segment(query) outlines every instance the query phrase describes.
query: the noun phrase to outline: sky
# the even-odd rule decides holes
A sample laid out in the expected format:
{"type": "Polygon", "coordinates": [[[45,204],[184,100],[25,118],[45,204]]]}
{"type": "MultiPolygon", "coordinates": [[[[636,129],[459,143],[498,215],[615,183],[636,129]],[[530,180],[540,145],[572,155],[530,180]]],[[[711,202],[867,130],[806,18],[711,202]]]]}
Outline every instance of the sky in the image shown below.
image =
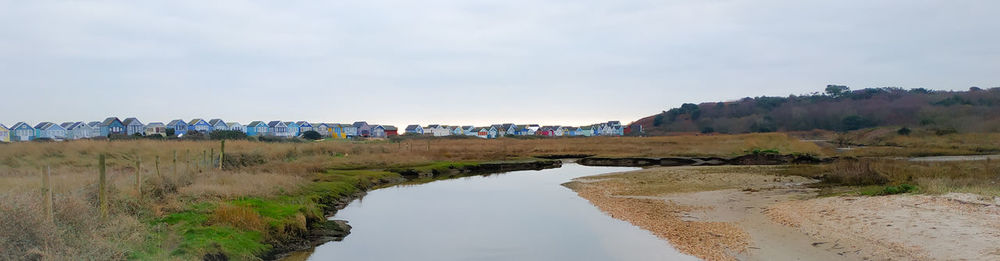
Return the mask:
{"type": "Polygon", "coordinates": [[[522,123],[578,125],[614,120],[628,122],[689,102],[721,101],[765,95],[783,96],[821,91],[827,84],[841,84],[856,88],[895,86],[947,90],[1000,86],[1000,1],[852,0],[835,1],[715,0],[668,1],[545,0],[453,1],[427,0],[309,1],[0,1],[0,123],[94,121],[110,116],[137,117],[144,122],[199,118],[221,118],[227,121],[271,120],[350,123],[356,121],[396,125],[522,123]]]}

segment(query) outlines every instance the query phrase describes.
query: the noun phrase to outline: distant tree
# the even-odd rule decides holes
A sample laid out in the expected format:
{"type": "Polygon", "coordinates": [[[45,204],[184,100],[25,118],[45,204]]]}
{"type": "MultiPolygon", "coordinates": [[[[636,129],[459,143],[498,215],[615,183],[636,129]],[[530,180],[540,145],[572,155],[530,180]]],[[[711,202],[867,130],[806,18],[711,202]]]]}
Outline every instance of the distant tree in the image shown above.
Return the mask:
{"type": "Polygon", "coordinates": [[[932,104],[934,105],[943,106],[964,105],[973,105],[972,101],[969,100],[962,97],[958,95],[952,95],[954,96],[939,101],[932,104]]]}
{"type": "Polygon", "coordinates": [[[873,127],[877,124],[870,120],[865,118],[858,115],[852,115],[844,118],[842,121],[843,126],[846,131],[862,129],[863,128],[873,127]]]}
{"type": "Polygon", "coordinates": [[[309,130],[311,131],[307,131],[302,134],[302,137],[309,140],[317,140],[322,139],[322,135],[319,133],[315,131],[309,130]]]}
{"type": "Polygon", "coordinates": [[[844,94],[849,92],[850,90],[847,86],[839,85],[827,85],[826,89],[825,90],[826,94],[827,94],[834,97],[839,97],[844,94]]]}
{"type": "Polygon", "coordinates": [[[209,138],[215,140],[239,140],[246,139],[247,137],[246,133],[236,130],[216,130],[209,133],[209,138]]]}
{"type": "Polygon", "coordinates": [[[657,114],[654,118],[653,125],[655,126],[659,126],[663,124],[664,116],[663,114],[657,114]]]}
{"type": "Polygon", "coordinates": [[[912,93],[919,94],[929,94],[933,92],[929,90],[924,88],[914,88],[916,89],[912,89],[908,92],[912,93]]]}
{"type": "Polygon", "coordinates": [[[710,127],[711,126],[707,126],[703,128],[702,127],[701,133],[706,134],[713,133],[715,132],[714,128],[710,127]]]}
{"type": "Polygon", "coordinates": [[[176,134],[175,129],[166,129],[166,131],[165,133],[167,137],[174,137],[176,134]]]}
{"type": "Polygon", "coordinates": [[[900,128],[897,132],[897,134],[901,135],[906,136],[910,135],[912,131],[908,128],[904,126],[905,127],[900,128]]]}

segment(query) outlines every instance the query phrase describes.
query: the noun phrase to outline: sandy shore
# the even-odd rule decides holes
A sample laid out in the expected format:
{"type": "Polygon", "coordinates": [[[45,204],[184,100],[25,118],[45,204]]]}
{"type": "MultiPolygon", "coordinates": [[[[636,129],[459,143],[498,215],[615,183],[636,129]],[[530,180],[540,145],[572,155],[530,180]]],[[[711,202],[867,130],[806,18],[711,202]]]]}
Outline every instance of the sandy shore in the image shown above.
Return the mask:
{"type": "Polygon", "coordinates": [[[1000,260],[1000,203],[981,200],[970,194],[949,194],[944,196],[903,195],[880,197],[833,197],[780,203],[769,208],[766,214],[781,223],[797,228],[827,245],[836,244],[842,247],[840,251],[860,253],[872,260],[1000,260]]]}
{"type": "Polygon", "coordinates": [[[995,202],[970,200],[970,195],[925,196],[853,197],[816,198],[815,191],[803,185],[815,181],[797,176],[772,176],[780,166],[728,166],[724,167],[691,167],[657,168],[580,178],[566,185],[613,217],[627,221],[671,242],[679,251],[709,260],[1000,260],[1000,217],[995,202]]]}

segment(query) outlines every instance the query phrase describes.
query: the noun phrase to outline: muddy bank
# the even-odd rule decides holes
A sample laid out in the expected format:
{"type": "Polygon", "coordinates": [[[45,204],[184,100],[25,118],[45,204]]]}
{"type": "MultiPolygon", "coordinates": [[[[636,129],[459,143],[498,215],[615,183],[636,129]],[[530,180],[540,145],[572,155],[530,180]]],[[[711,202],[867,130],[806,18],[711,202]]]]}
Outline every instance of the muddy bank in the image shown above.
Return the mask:
{"type": "MultiPolygon", "coordinates": [[[[316,199],[322,206],[326,217],[331,217],[356,199],[364,197],[369,190],[405,183],[418,178],[448,178],[490,174],[524,170],[538,170],[562,167],[562,161],[556,160],[526,160],[522,161],[453,164],[455,165],[444,164],[431,168],[399,168],[386,170],[402,174],[401,178],[378,180],[370,184],[358,184],[360,191],[349,196],[323,195],[316,199]]],[[[295,252],[312,248],[331,241],[341,241],[350,234],[351,226],[345,220],[324,220],[309,220],[307,233],[277,246],[266,254],[260,257],[265,260],[277,260],[282,259],[295,252]]],[[[215,258],[206,256],[206,259],[215,258]]]]}
{"type": "Polygon", "coordinates": [[[527,170],[538,170],[562,167],[562,161],[558,160],[540,159],[542,160],[533,160],[502,162],[493,162],[466,164],[467,163],[444,164],[438,164],[437,166],[429,167],[392,168],[387,170],[388,171],[397,173],[409,179],[424,178],[431,178],[452,177],[500,173],[505,172],[527,170]]]}
{"type": "Polygon", "coordinates": [[[806,235],[771,220],[762,213],[769,205],[814,196],[816,192],[803,186],[816,181],[805,177],[773,175],[781,166],[693,166],[691,167],[651,168],[637,171],[594,176],[577,179],[565,185],[613,217],[627,221],[667,240],[679,250],[706,260],[819,260],[844,259],[839,254],[810,245],[814,242],[806,235]]]}
{"type": "Polygon", "coordinates": [[[595,156],[592,154],[548,154],[544,155],[538,155],[532,156],[536,158],[547,159],[557,160],[560,159],[577,159],[590,157],[595,156]]]}
{"type": "Polygon", "coordinates": [[[816,190],[806,186],[815,180],[804,177],[781,175],[783,166],[703,166],[699,167],[657,167],[636,171],[579,178],[566,185],[613,217],[627,221],[669,241],[681,251],[708,260],[1000,260],[1000,197],[991,198],[968,194],[928,195],[901,195],[868,197],[842,196],[817,198],[816,190]]]}
{"type": "Polygon", "coordinates": [[[833,162],[832,158],[823,159],[808,155],[754,154],[747,155],[731,158],[709,157],[668,157],[658,158],[636,157],[613,158],[611,157],[590,157],[579,159],[578,164],[590,166],[614,166],[637,167],[664,166],[710,166],[733,165],[772,165],[795,164],[815,164],[833,162]]]}

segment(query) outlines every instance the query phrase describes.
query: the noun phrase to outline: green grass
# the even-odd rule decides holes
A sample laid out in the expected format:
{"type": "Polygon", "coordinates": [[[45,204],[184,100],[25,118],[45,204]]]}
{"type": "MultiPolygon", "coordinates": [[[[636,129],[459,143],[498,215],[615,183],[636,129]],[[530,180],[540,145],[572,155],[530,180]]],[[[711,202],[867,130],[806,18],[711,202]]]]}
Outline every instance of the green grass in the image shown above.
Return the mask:
{"type": "Polygon", "coordinates": [[[197,258],[210,253],[223,253],[230,257],[238,259],[248,259],[268,251],[271,247],[263,241],[263,233],[256,231],[250,231],[242,230],[228,226],[212,225],[208,223],[210,213],[214,208],[214,204],[204,203],[190,205],[186,211],[170,214],[158,220],[152,222],[155,227],[159,226],[164,228],[150,236],[141,250],[131,254],[132,259],[190,259],[197,258]],[[176,244],[169,253],[164,252],[166,242],[172,238],[176,238],[176,244]]]}
{"type": "Polygon", "coordinates": [[[262,243],[263,237],[261,233],[256,231],[245,231],[226,226],[197,226],[186,231],[183,235],[183,241],[173,253],[176,256],[185,256],[190,253],[196,256],[214,252],[223,253],[232,258],[242,258],[253,257],[265,252],[270,249],[269,245],[262,243]]]}
{"type": "Polygon", "coordinates": [[[152,227],[160,227],[159,231],[151,234],[145,245],[131,255],[132,259],[199,259],[206,254],[221,253],[232,259],[252,259],[272,249],[276,239],[290,236],[282,233],[302,229],[301,216],[313,221],[325,219],[324,210],[340,198],[352,195],[362,190],[372,188],[384,180],[399,179],[400,175],[392,172],[369,170],[331,170],[316,175],[315,181],[295,192],[271,197],[248,197],[213,203],[196,203],[186,206],[185,211],[169,214],[162,218],[150,221],[152,227]],[[219,203],[249,208],[261,216],[268,226],[267,231],[257,231],[237,228],[224,224],[212,224],[212,215],[219,203]]]}

